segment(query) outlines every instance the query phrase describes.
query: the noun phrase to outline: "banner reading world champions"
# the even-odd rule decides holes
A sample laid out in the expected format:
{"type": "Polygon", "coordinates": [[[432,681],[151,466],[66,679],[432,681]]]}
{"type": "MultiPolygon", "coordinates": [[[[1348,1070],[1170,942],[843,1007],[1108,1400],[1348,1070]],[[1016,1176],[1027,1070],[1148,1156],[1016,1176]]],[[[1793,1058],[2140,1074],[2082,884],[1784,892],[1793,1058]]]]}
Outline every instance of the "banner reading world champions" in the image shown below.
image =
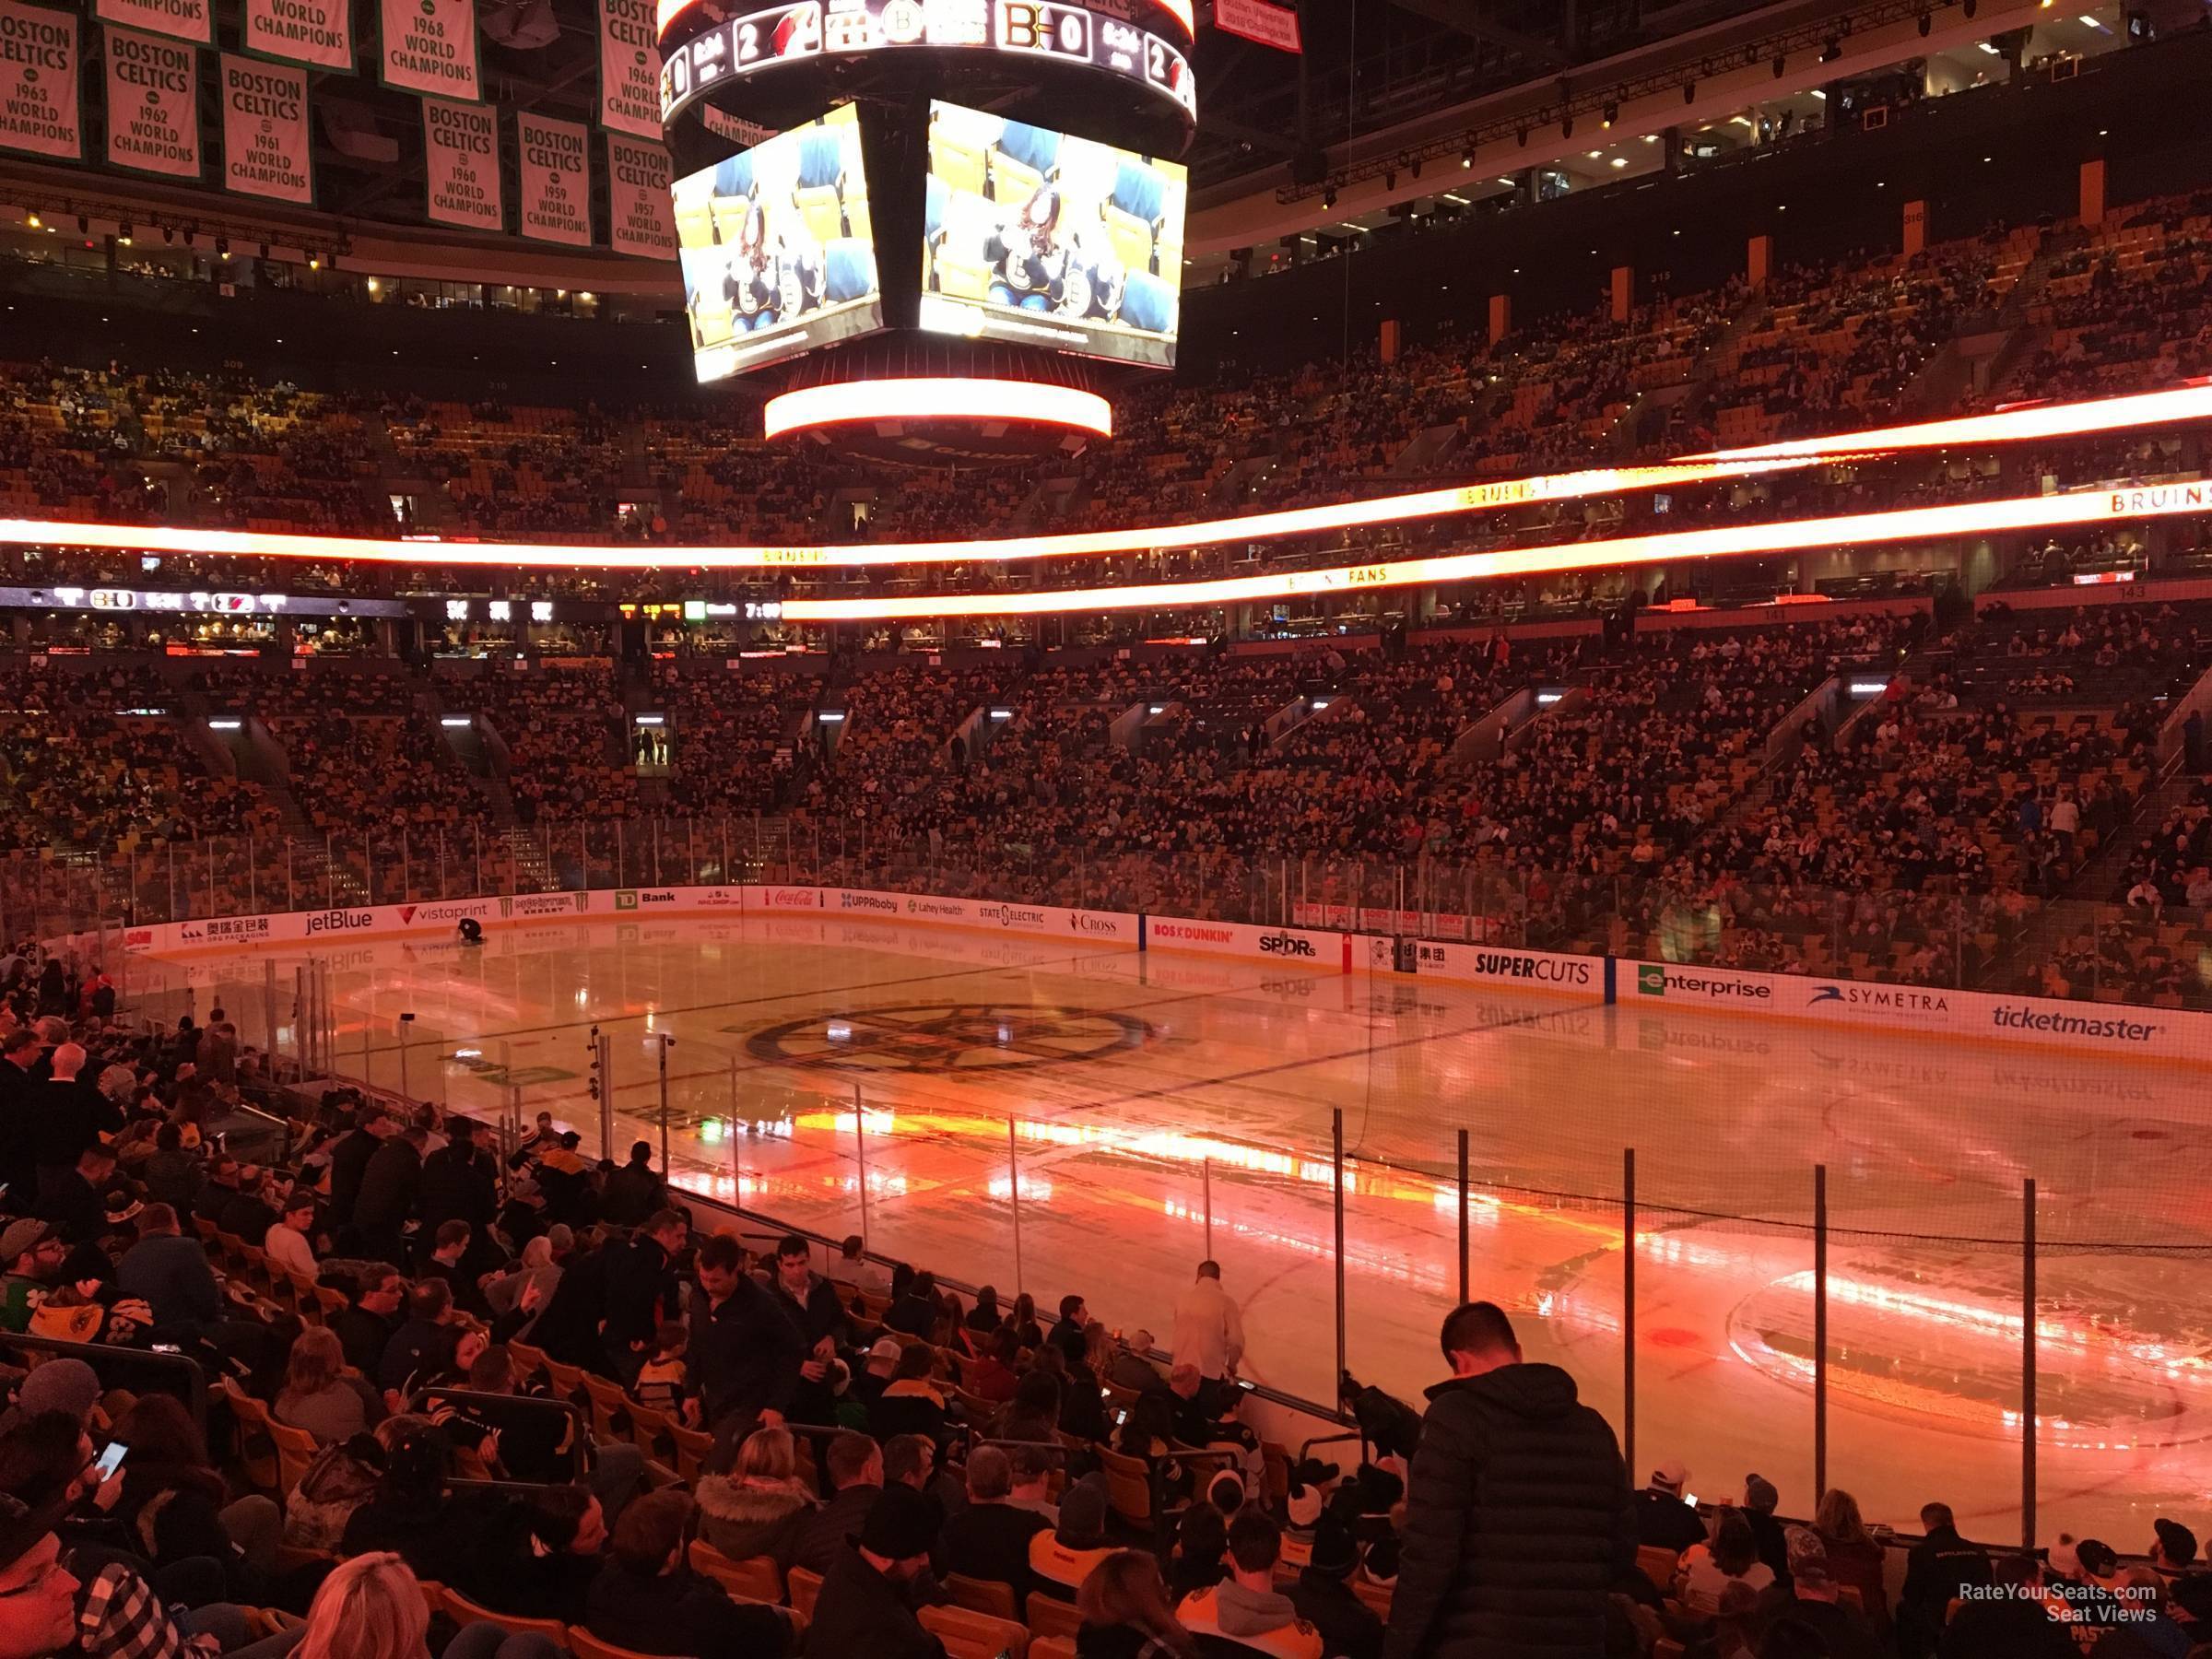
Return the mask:
{"type": "Polygon", "coordinates": [[[162,176],[197,179],[202,171],[197,113],[197,49],[187,43],[112,27],[106,30],[107,159],[111,165],[162,176]]]}
{"type": "Polygon", "coordinates": [[[40,156],[82,159],[79,95],[78,19],[67,13],[0,0],[0,148],[40,156]]]}
{"type": "Polygon", "coordinates": [[[244,0],[242,14],[242,43],[246,50],[257,54],[331,71],[353,73],[354,56],[349,0],[244,0]]]}
{"type": "Polygon", "coordinates": [[[310,148],[306,72],[225,53],[220,60],[223,113],[225,188],[241,194],[305,206],[314,203],[310,148]]]}

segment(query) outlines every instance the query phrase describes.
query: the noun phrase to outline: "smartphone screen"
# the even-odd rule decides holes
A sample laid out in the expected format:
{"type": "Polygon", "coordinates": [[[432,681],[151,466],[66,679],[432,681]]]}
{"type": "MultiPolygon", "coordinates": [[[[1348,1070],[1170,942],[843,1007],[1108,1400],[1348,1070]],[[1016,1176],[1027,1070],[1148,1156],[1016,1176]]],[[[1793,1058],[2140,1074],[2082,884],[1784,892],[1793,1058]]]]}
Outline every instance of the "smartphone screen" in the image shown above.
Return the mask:
{"type": "Polygon", "coordinates": [[[110,1442],[94,1465],[100,1477],[103,1481],[113,1475],[123,1461],[129,1448],[124,1441],[116,1441],[110,1442]]]}

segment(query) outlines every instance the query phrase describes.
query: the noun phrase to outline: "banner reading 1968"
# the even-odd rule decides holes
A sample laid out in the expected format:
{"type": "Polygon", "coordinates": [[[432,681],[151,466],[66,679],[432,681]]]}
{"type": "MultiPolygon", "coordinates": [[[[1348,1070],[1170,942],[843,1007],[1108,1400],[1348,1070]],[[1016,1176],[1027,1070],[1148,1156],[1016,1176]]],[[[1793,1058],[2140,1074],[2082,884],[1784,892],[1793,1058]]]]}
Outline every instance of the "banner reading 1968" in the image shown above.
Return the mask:
{"type": "Polygon", "coordinates": [[[77,18],[67,13],[0,0],[0,148],[48,157],[81,159],[77,18]]]}
{"type": "Polygon", "coordinates": [[[590,187],[587,127],[581,124],[517,114],[519,196],[520,202],[519,231],[524,238],[574,246],[591,246],[590,187]]]}
{"type": "Polygon", "coordinates": [[[242,11],[242,43],[245,49],[258,54],[328,70],[353,73],[354,51],[351,31],[350,0],[245,0],[242,11]]]}
{"type": "Polygon", "coordinates": [[[197,48],[184,42],[112,27],[106,30],[106,107],[107,160],[111,165],[164,176],[197,179],[201,171],[197,100],[197,48]]]}
{"type": "Polygon", "coordinates": [[[600,37],[600,124],[606,129],[657,139],[663,133],[659,101],[662,62],[657,43],[655,0],[599,0],[600,37]]]}
{"type": "Polygon", "coordinates": [[[201,44],[213,44],[212,0],[96,0],[94,14],[103,22],[201,44]]]}
{"type": "Polygon", "coordinates": [[[412,92],[473,100],[479,97],[477,37],[474,0],[382,0],[380,52],[382,82],[388,87],[412,92]]]}
{"type": "Polygon", "coordinates": [[[434,223],[497,233],[503,229],[503,206],[498,141],[499,113],[493,105],[424,99],[422,102],[427,174],[427,217],[434,223]]]}
{"type": "Polygon", "coordinates": [[[312,206],[313,194],[307,108],[307,75],[304,71],[224,53],[220,60],[224,143],[224,186],[234,192],[312,206]]]}
{"type": "Polygon", "coordinates": [[[677,256],[670,193],[672,169],[667,151],[658,144],[638,144],[610,133],[606,135],[609,172],[608,192],[611,246],[620,253],[672,261],[677,256]]]}

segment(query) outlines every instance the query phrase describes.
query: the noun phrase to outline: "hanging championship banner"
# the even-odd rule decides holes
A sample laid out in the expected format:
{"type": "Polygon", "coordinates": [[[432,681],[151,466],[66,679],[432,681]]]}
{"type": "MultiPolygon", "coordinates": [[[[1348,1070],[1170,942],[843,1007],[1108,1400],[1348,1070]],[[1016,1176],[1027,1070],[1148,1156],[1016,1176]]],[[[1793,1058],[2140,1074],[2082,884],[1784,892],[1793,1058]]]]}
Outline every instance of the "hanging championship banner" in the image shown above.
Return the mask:
{"type": "Polygon", "coordinates": [[[575,246],[592,245],[587,129],[584,125],[517,114],[520,213],[519,230],[523,238],[575,246]]]}
{"type": "Polygon", "coordinates": [[[95,0],[94,15],[105,23],[205,45],[213,44],[212,0],[95,0]]]}
{"type": "Polygon", "coordinates": [[[606,129],[657,139],[663,131],[659,102],[662,63],[656,38],[656,0],[599,0],[600,41],[600,124],[606,129]]]}
{"type": "Polygon", "coordinates": [[[226,53],[220,57],[224,147],[224,187],[233,192],[306,206],[313,205],[305,70],[283,67],[226,53]]]}
{"type": "Polygon", "coordinates": [[[0,0],[0,147],[40,156],[81,159],[77,18],[70,14],[0,0]]]}
{"type": "Polygon", "coordinates": [[[606,137],[608,156],[608,189],[611,246],[618,253],[653,259],[672,260],[677,257],[671,203],[671,165],[666,149],[656,144],[638,144],[610,133],[606,137]]]}
{"type": "Polygon", "coordinates": [[[355,66],[351,28],[350,0],[243,0],[242,44],[246,52],[328,70],[352,73],[355,66]]]}
{"type": "Polygon", "coordinates": [[[500,232],[504,227],[499,154],[497,110],[492,106],[425,98],[422,101],[427,173],[427,216],[433,222],[467,229],[500,232]]]}
{"type": "Polygon", "coordinates": [[[105,29],[107,161],[112,165],[143,172],[197,180],[201,171],[196,86],[197,48],[183,42],[116,28],[105,29]]]}
{"type": "Polygon", "coordinates": [[[480,97],[475,0],[382,0],[380,53],[382,79],[387,87],[412,92],[471,100],[480,97]]]}

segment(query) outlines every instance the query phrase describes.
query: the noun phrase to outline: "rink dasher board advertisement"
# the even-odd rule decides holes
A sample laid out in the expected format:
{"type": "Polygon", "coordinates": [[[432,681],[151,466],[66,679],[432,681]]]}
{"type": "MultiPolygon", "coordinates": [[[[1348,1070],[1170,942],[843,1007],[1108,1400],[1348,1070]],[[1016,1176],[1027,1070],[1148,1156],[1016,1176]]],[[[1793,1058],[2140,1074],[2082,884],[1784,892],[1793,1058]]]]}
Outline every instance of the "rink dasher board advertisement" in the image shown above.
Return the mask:
{"type": "Polygon", "coordinates": [[[1616,1001],[1625,1008],[1682,1007],[1832,1025],[1863,1030],[2016,1042],[2105,1054],[2199,1063],[2212,1062],[2212,1018],[2202,1012],[2103,1003],[2087,1003],[1932,987],[1882,984],[1621,959],[1616,961],[1616,1001]]]}
{"type": "MultiPolygon", "coordinates": [[[[130,956],[228,951],[275,945],[323,947],[390,935],[455,936],[464,919],[491,929],[512,924],[688,919],[651,932],[654,940],[701,937],[700,922],[786,918],[798,924],[790,942],[859,945],[886,941],[911,924],[1001,933],[1041,945],[1088,942],[1302,967],[1323,974],[1394,973],[1402,950],[1410,952],[1411,976],[1518,993],[1547,990],[1616,1006],[1620,1014],[1723,1013],[1750,1016],[1748,1043],[1769,1046],[1756,1022],[1773,1021],[2066,1051],[2082,1055],[2212,1065],[2212,1017],[2203,1012],[1841,981],[1350,934],[856,889],[765,885],[654,887],[504,896],[194,920],[122,929],[122,948],[130,956]]],[[[57,936],[49,945],[82,954],[112,947],[114,932],[57,936]]],[[[1787,1055],[1802,1045],[1793,1039],[1773,1051],[1787,1055]]]]}

